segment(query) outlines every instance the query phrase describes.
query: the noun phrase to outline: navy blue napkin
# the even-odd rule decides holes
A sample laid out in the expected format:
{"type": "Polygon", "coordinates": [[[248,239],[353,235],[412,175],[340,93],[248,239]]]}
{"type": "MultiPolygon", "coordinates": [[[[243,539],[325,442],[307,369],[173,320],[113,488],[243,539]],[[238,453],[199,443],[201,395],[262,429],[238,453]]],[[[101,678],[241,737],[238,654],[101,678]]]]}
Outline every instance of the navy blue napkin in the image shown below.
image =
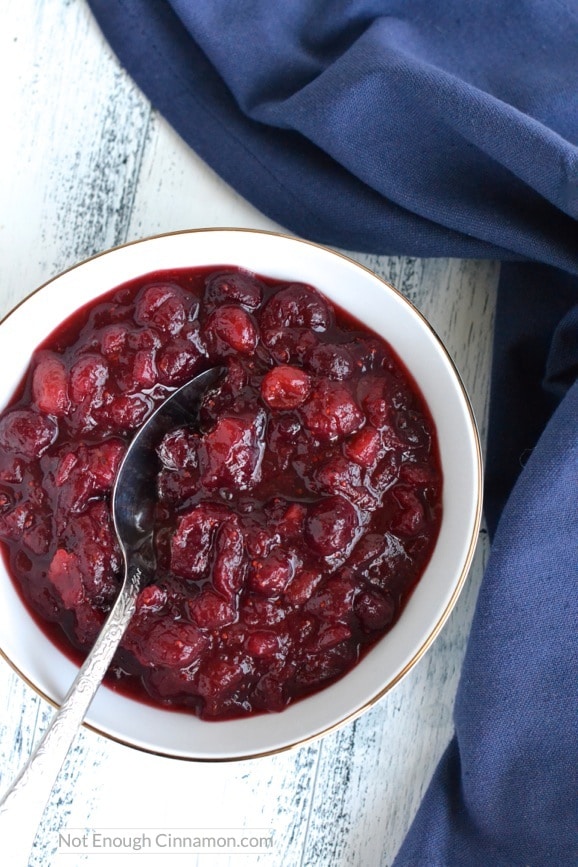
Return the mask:
{"type": "Polygon", "coordinates": [[[223,0],[88,0],[107,38],[130,74],[164,116],[205,161],[261,211],[299,235],[334,246],[380,254],[490,258],[502,260],[493,366],[486,505],[494,545],[480,596],[456,704],[456,731],[395,864],[400,865],[577,865],[576,797],[578,678],[575,601],[578,572],[578,396],[575,383],[578,367],[578,10],[577,0],[308,0],[227,2],[223,0]]]}

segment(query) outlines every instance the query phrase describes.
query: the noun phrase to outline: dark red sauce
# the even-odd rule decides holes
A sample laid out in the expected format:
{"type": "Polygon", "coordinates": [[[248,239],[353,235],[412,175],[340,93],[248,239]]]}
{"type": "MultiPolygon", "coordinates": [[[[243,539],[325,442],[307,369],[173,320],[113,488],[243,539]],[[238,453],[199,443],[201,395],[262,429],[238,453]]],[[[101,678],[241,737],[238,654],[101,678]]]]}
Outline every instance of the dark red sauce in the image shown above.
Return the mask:
{"type": "Polygon", "coordinates": [[[170,432],[158,446],[157,570],[138,598],[137,609],[107,678],[110,686],[163,706],[187,708],[207,720],[278,710],[342,676],[395,623],[431,556],[440,525],[442,480],[435,430],[430,413],[411,375],[387,343],[308,286],[275,281],[223,266],[150,274],[114,290],[73,315],[36,350],[22,385],[0,417],[0,535],[10,572],[25,601],[52,640],[69,653],[81,655],[92,644],[118,591],[122,563],[110,516],[110,490],[127,443],[158,402],[196,373],[217,363],[227,364],[226,379],[204,399],[200,431],[183,428],[170,432]]]}

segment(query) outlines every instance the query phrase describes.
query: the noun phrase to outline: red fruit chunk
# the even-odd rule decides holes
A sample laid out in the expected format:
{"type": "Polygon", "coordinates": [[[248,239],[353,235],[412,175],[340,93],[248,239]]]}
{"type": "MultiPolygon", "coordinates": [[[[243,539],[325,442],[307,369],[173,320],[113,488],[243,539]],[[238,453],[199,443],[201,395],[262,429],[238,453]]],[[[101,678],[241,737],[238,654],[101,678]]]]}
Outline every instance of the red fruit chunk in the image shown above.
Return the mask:
{"type": "Polygon", "coordinates": [[[284,539],[302,535],[304,527],[304,523],[307,513],[307,509],[305,505],[296,502],[290,503],[276,526],[277,533],[284,539]]]}
{"type": "Polygon", "coordinates": [[[124,348],[127,339],[128,331],[126,326],[119,324],[111,324],[102,330],[100,341],[101,352],[107,359],[114,360],[118,359],[124,348]]]}
{"type": "Polygon", "coordinates": [[[341,454],[335,454],[316,469],[314,475],[315,487],[327,493],[343,493],[347,494],[354,493],[362,483],[362,471],[359,465],[349,460],[341,454]]]}
{"type": "Polygon", "coordinates": [[[210,589],[203,589],[198,597],[188,601],[189,612],[192,619],[200,628],[209,630],[218,629],[235,622],[237,615],[237,611],[234,605],[229,601],[217,593],[210,589]]]}
{"type": "Polygon", "coordinates": [[[400,482],[416,487],[433,485],[439,483],[439,478],[437,474],[431,466],[417,463],[406,462],[402,464],[399,475],[400,482]]]}
{"type": "Polygon", "coordinates": [[[306,522],[305,535],[306,539],[313,549],[323,556],[330,556],[337,553],[345,554],[356,538],[360,529],[359,515],[354,506],[342,496],[337,495],[322,500],[311,508],[306,522]]]}
{"type": "Polygon", "coordinates": [[[391,418],[394,407],[391,396],[388,391],[386,382],[384,378],[384,376],[378,375],[369,375],[360,380],[358,391],[358,399],[363,410],[366,414],[369,422],[376,428],[380,428],[391,418]]]}
{"type": "Polygon", "coordinates": [[[191,432],[184,428],[179,428],[166,434],[157,449],[157,453],[164,466],[171,470],[178,470],[186,468],[198,466],[197,449],[199,438],[197,434],[191,432]]]}
{"type": "Polygon", "coordinates": [[[155,311],[153,318],[154,325],[160,331],[175,336],[181,332],[186,320],[186,312],[181,299],[174,296],[166,299],[162,305],[155,311]]]}
{"type": "Polygon", "coordinates": [[[178,338],[173,340],[159,351],[156,358],[156,365],[160,382],[165,385],[174,386],[182,384],[196,373],[204,354],[202,350],[190,340],[182,338],[178,338]]]}
{"type": "Polygon", "coordinates": [[[157,382],[157,372],[155,362],[155,351],[152,349],[141,349],[136,352],[133,360],[132,371],[132,375],[135,385],[141,388],[150,388],[157,382]]]}
{"type": "Polygon", "coordinates": [[[23,477],[25,464],[22,459],[7,451],[0,450],[0,480],[11,483],[18,483],[22,481],[23,477]]]}
{"type": "Polygon", "coordinates": [[[253,693],[252,700],[254,708],[264,710],[270,712],[278,712],[283,710],[289,702],[291,697],[286,687],[285,680],[277,675],[267,673],[259,681],[253,693]]]}
{"type": "Polygon", "coordinates": [[[245,645],[247,651],[252,657],[266,658],[274,656],[279,652],[280,646],[278,636],[273,631],[256,631],[248,636],[245,645]]]}
{"type": "Polygon", "coordinates": [[[121,440],[111,439],[92,446],[79,446],[75,450],[65,452],[60,458],[54,476],[54,485],[58,489],[57,504],[57,517],[65,525],[70,513],[78,513],[83,511],[91,499],[110,490],[115,479],[126,448],[121,440]]]}
{"type": "Polygon", "coordinates": [[[197,580],[207,576],[214,540],[215,531],[223,522],[234,517],[227,507],[208,503],[199,505],[180,517],[175,531],[171,538],[171,568],[176,574],[188,579],[197,580]]]}
{"type": "Polygon", "coordinates": [[[298,686],[310,691],[338,677],[348,670],[357,660],[355,646],[350,642],[341,642],[333,647],[310,656],[304,664],[300,667],[295,676],[295,680],[298,686]]]}
{"type": "Polygon", "coordinates": [[[201,667],[198,678],[198,688],[199,694],[205,697],[222,696],[233,691],[245,677],[243,667],[240,661],[216,656],[204,661],[201,667]]]}
{"type": "Polygon", "coordinates": [[[240,616],[240,620],[248,627],[252,629],[257,628],[269,629],[284,621],[287,613],[285,609],[277,599],[267,598],[263,596],[255,594],[248,594],[245,598],[241,597],[240,616]]]}
{"type": "Polygon", "coordinates": [[[228,520],[222,524],[217,533],[215,541],[215,556],[213,570],[213,582],[215,589],[227,599],[232,600],[236,594],[243,586],[245,569],[244,556],[244,537],[237,524],[237,520],[228,520]]]}
{"type": "Polygon", "coordinates": [[[112,521],[106,505],[103,501],[94,501],[83,515],[71,517],[62,531],[62,540],[66,549],[74,552],[82,578],[85,594],[90,602],[100,605],[110,602],[118,592],[118,577],[120,570],[121,559],[119,547],[112,526],[112,521]]]}
{"type": "Polygon", "coordinates": [[[303,328],[295,328],[289,329],[278,328],[263,331],[263,340],[273,359],[278,363],[293,363],[301,365],[313,347],[317,345],[318,339],[315,333],[309,329],[303,328]]]}
{"type": "Polygon", "coordinates": [[[173,469],[162,468],[157,477],[157,494],[160,502],[164,503],[171,507],[184,504],[194,495],[199,491],[199,481],[197,469],[171,470],[173,469]]]}
{"type": "Polygon", "coordinates": [[[299,432],[302,430],[298,420],[292,414],[282,414],[271,419],[267,427],[267,444],[269,449],[276,457],[276,465],[279,471],[283,471],[288,467],[297,444],[299,432]]]}
{"type": "Polygon", "coordinates": [[[307,613],[303,613],[300,609],[288,615],[287,620],[287,630],[290,634],[293,648],[297,650],[297,656],[303,651],[307,652],[311,644],[311,640],[318,631],[319,621],[314,615],[307,613]]]}
{"type": "Polygon", "coordinates": [[[349,344],[356,368],[363,374],[384,369],[389,358],[389,354],[386,345],[375,337],[369,336],[361,336],[356,339],[354,343],[349,344]]]}
{"type": "Polygon", "coordinates": [[[12,508],[6,509],[0,514],[0,532],[5,539],[15,540],[20,540],[25,532],[34,525],[34,517],[33,512],[29,504],[25,503],[19,503],[12,508]]]}
{"type": "Polygon", "coordinates": [[[72,367],[70,375],[70,395],[75,406],[87,400],[94,404],[101,401],[103,388],[107,381],[109,374],[108,365],[101,356],[93,355],[84,355],[72,367]]]}
{"type": "Polygon", "coordinates": [[[431,439],[431,435],[422,415],[410,410],[397,413],[396,420],[396,429],[402,438],[404,442],[410,445],[415,449],[424,449],[429,451],[431,439]]]}
{"type": "Polygon", "coordinates": [[[252,355],[256,348],[258,340],[258,332],[255,324],[249,313],[240,307],[229,305],[219,307],[211,313],[205,324],[205,333],[209,339],[215,343],[217,347],[223,348],[222,344],[244,355],[252,355]]]}
{"type": "Polygon", "coordinates": [[[69,455],[66,455],[63,464],[59,464],[55,479],[55,485],[59,489],[57,499],[56,519],[59,527],[65,526],[71,515],[81,513],[87,506],[93,495],[93,480],[87,472],[84,464],[77,463],[69,473],[62,485],[57,484],[67,470],[69,463],[69,455]]]}
{"type": "Polygon", "coordinates": [[[366,533],[359,541],[352,552],[349,562],[351,566],[358,566],[368,561],[372,561],[382,555],[387,548],[388,542],[386,538],[383,534],[371,533],[366,533]]]}
{"type": "Polygon", "coordinates": [[[328,579],[315,593],[306,604],[305,610],[324,622],[348,622],[351,617],[356,589],[356,585],[349,575],[336,574],[328,579]]]}
{"type": "Polygon", "coordinates": [[[342,623],[336,623],[324,626],[317,635],[312,643],[311,650],[316,653],[334,648],[339,644],[351,638],[352,632],[350,627],[342,623]]]}
{"type": "Polygon", "coordinates": [[[236,302],[252,310],[256,309],[260,305],[263,294],[263,286],[254,276],[240,272],[223,272],[212,276],[207,281],[205,292],[205,299],[212,305],[220,305],[232,302],[236,302]]]}
{"type": "Polygon", "coordinates": [[[152,324],[162,332],[175,336],[181,331],[186,320],[186,312],[180,287],[162,283],[147,287],[141,294],[136,304],[135,311],[135,320],[141,324],[152,324]]]}
{"type": "Polygon", "coordinates": [[[39,458],[49,447],[56,438],[58,431],[57,423],[51,418],[43,416],[33,410],[22,409],[9,412],[0,419],[0,446],[9,451],[14,452],[28,458],[39,458]]]}
{"type": "MultiPolygon", "coordinates": [[[[383,591],[388,591],[393,582],[399,581],[400,576],[407,574],[408,568],[411,572],[412,564],[407,551],[400,539],[392,534],[386,533],[382,538],[382,544],[381,549],[370,556],[365,556],[361,565],[360,573],[370,584],[383,591]]],[[[359,543],[363,548],[364,537],[359,543]]],[[[354,554],[356,554],[359,546],[355,547],[354,554]]],[[[349,565],[355,565],[352,560],[349,565]]],[[[366,548],[365,553],[369,554],[366,548]]]]}
{"type": "Polygon", "coordinates": [[[138,395],[119,395],[113,399],[103,412],[102,417],[110,421],[115,429],[120,432],[127,431],[140,427],[149,413],[151,408],[149,401],[145,397],[138,395]]]}
{"type": "Polygon", "coordinates": [[[240,417],[224,416],[220,418],[213,430],[200,440],[198,451],[202,485],[209,490],[221,488],[235,492],[252,489],[261,479],[261,465],[264,448],[265,417],[263,411],[259,410],[254,414],[240,417]]]}
{"type": "Polygon", "coordinates": [[[143,615],[151,613],[157,613],[161,611],[167,602],[167,594],[165,589],[155,584],[151,584],[143,588],[139,593],[136,602],[135,615],[143,615]]]}
{"type": "Polygon", "coordinates": [[[422,527],[425,517],[424,508],[417,496],[411,489],[401,486],[397,486],[393,491],[393,496],[401,508],[401,511],[392,519],[391,530],[397,535],[410,536],[418,532],[422,527]]]}
{"type": "Polygon", "coordinates": [[[184,668],[189,666],[199,658],[207,647],[209,642],[206,636],[193,624],[180,621],[174,621],[170,616],[165,616],[155,621],[151,628],[145,632],[144,636],[136,640],[129,640],[128,645],[141,664],[146,667],[166,666],[172,668],[184,668]]]}
{"type": "Polygon", "coordinates": [[[86,449],[86,459],[88,471],[94,481],[94,493],[101,493],[111,489],[116,477],[121,462],[126,450],[126,445],[119,439],[109,439],[86,449]]]}
{"type": "Polygon", "coordinates": [[[141,679],[148,703],[151,698],[155,701],[160,701],[165,708],[167,704],[180,705],[182,709],[186,709],[200,715],[200,703],[195,700],[197,693],[195,683],[196,665],[186,668],[174,668],[162,667],[145,669],[142,674],[141,679]]]}
{"type": "Polygon", "coordinates": [[[46,498],[43,491],[36,482],[30,480],[28,484],[30,499],[22,499],[18,493],[14,498],[3,492],[0,496],[3,502],[0,506],[0,538],[17,542],[25,546],[31,552],[38,555],[47,553],[51,542],[51,527],[49,515],[45,512],[44,502],[46,498]]]}
{"type": "Polygon", "coordinates": [[[346,380],[354,373],[354,363],[352,355],[347,346],[340,344],[319,343],[306,354],[305,363],[307,368],[317,375],[335,380],[346,380]]]}
{"type": "Polygon", "coordinates": [[[273,531],[271,527],[265,529],[259,525],[250,525],[245,527],[245,545],[249,556],[257,558],[265,558],[280,543],[281,539],[278,533],[273,531]]]}
{"type": "Polygon", "coordinates": [[[60,458],[54,478],[54,483],[56,487],[60,487],[67,482],[73,470],[78,463],[78,456],[73,452],[67,452],[60,458]]]}
{"type": "Polygon", "coordinates": [[[392,624],[395,614],[395,606],[390,596],[380,592],[378,589],[363,590],[356,598],[354,609],[362,627],[367,632],[383,630],[392,624]]]}
{"type": "Polygon", "coordinates": [[[350,437],[343,445],[343,450],[346,456],[361,466],[366,467],[370,467],[374,465],[378,458],[381,450],[381,440],[379,434],[376,429],[368,425],[350,437]]]}
{"type": "Polygon", "coordinates": [[[50,523],[48,519],[42,520],[37,516],[32,526],[25,529],[22,535],[22,541],[25,546],[36,555],[43,555],[48,553],[51,543],[51,534],[50,523]]]}
{"type": "Polygon", "coordinates": [[[106,616],[104,612],[94,607],[88,602],[82,602],[75,609],[75,625],[74,630],[77,641],[83,646],[91,647],[94,643],[98,635],[102,628],[106,616]]]}
{"type": "Polygon", "coordinates": [[[57,356],[51,353],[44,353],[40,357],[34,371],[32,382],[32,393],[35,404],[42,412],[57,416],[63,416],[68,412],[70,405],[68,394],[68,378],[65,366],[57,356]]]}
{"type": "Polygon", "coordinates": [[[348,500],[359,508],[370,511],[377,507],[377,499],[368,488],[362,475],[362,469],[358,464],[350,461],[342,455],[335,455],[317,469],[314,474],[313,483],[315,489],[328,494],[336,494],[340,493],[346,496],[348,500]]]}
{"type": "Polygon", "coordinates": [[[146,327],[135,330],[131,330],[127,335],[127,341],[128,349],[132,350],[136,352],[145,350],[146,351],[156,350],[161,347],[162,341],[156,329],[151,327],[146,327]]]}
{"type": "Polygon", "coordinates": [[[398,479],[401,456],[398,450],[389,449],[371,473],[371,484],[379,496],[392,487],[398,479]]]}
{"type": "Polygon", "coordinates": [[[69,552],[61,548],[56,551],[48,569],[47,578],[58,592],[65,607],[72,610],[84,600],[84,590],[78,558],[75,553],[69,552]]]}
{"type": "Polygon", "coordinates": [[[323,441],[331,441],[348,436],[361,428],[365,421],[365,417],[357,405],[348,389],[343,384],[323,379],[312,392],[308,400],[300,409],[304,424],[317,438],[323,441]]]}
{"type": "Polygon", "coordinates": [[[248,373],[241,360],[233,356],[228,356],[226,360],[227,371],[226,376],[226,387],[230,390],[232,394],[238,394],[247,385],[248,379],[248,373]]]}
{"type": "Polygon", "coordinates": [[[261,321],[262,329],[271,329],[304,327],[320,333],[328,329],[331,323],[331,312],[324,298],[314,289],[308,285],[295,283],[290,285],[274,294],[268,301],[263,309],[261,321]]]}
{"type": "Polygon", "coordinates": [[[318,571],[308,570],[301,570],[292,580],[285,591],[285,597],[293,606],[301,606],[310,599],[317,587],[323,579],[323,573],[318,571]]]}
{"type": "Polygon", "coordinates": [[[289,554],[278,549],[274,551],[263,560],[254,560],[251,564],[251,570],[249,578],[249,585],[251,589],[268,597],[276,597],[283,593],[295,573],[295,559],[289,554]]]}
{"type": "Polygon", "coordinates": [[[309,393],[311,386],[311,379],[304,371],[289,365],[278,365],[266,374],[261,383],[261,396],[270,407],[278,409],[291,409],[302,405],[309,393]]]}

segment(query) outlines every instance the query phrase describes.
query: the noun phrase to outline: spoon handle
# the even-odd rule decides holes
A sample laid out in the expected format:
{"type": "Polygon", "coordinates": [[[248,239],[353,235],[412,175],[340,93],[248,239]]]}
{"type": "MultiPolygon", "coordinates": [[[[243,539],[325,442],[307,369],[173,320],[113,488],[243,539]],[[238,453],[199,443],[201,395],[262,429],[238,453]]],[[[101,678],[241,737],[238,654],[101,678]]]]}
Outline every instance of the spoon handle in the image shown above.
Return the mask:
{"type": "Polygon", "coordinates": [[[90,653],[85,660],[62,703],[44,734],[25,765],[0,800],[0,848],[6,863],[13,867],[28,867],[31,848],[48,799],[63,763],[94,696],[107,670],[134,611],[137,593],[142,583],[143,570],[136,564],[130,566],[121,591],[90,653]]]}

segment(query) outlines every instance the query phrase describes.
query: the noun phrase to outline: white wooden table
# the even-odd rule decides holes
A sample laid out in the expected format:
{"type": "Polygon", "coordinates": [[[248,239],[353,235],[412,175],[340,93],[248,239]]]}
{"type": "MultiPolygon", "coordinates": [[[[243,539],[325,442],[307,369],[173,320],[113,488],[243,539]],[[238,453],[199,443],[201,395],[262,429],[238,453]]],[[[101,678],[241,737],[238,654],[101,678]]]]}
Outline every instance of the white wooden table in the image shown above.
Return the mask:
{"type": "MultiPolygon", "coordinates": [[[[170,864],[295,866],[390,865],[452,731],[452,705],[487,547],[483,531],[470,578],[450,619],[429,653],[392,692],[362,718],[317,742],[274,757],[238,763],[216,765],[181,762],[136,752],[82,729],[60,777],[36,839],[30,865],[127,865],[142,863],[142,853],[119,854],[110,849],[99,855],[65,854],[57,836],[62,829],[222,829],[264,829],[274,835],[274,848],[267,854],[174,854],[170,864]]],[[[60,270],[113,245],[161,232],[205,226],[279,228],[233,192],[176,136],[120,68],[94,22],[84,0],[3,0],[0,9],[1,118],[0,153],[0,315],[60,270]]],[[[448,347],[469,390],[481,431],[485,437],[493,317],[498,265],[491,263],[356,255],[351,254],[398,286],[428,317],[448,347]]],[[[0,658],[0,789],[5,788],[47,723],[52,711],[0,658]]],[[[144,864],[166,864],[166,856],[150,856],[144,864]]]]}

